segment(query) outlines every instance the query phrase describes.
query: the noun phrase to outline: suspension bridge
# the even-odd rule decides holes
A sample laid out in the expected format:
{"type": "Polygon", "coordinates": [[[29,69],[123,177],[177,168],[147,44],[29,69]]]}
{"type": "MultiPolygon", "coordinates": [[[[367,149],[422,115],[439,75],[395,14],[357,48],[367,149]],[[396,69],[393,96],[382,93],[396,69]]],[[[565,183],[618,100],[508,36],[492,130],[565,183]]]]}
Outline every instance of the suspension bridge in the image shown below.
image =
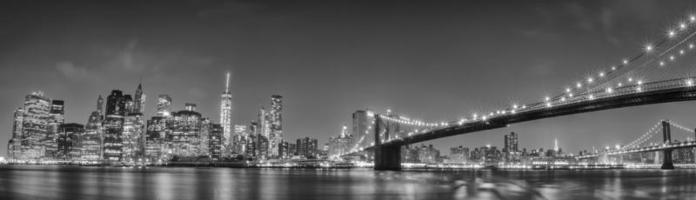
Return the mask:
{"type": "Polygon", "coordinates": [[[645,133],[622,147],[615,149],[608,149],[602,152],[595,152],[591,154],[575,156],[575,158],[580,160],[584,159],[597,158],[605,156],[618,156],[627,154],[649,152],[662,152],[662,169],[674,169],[672,158],[672,151],[675,149],[688,148],[692,148],[696,147],[696,129],[686,127],[675,122],[666,120],[662,120],[656,124],[645,133]],[[679,132],[687,134],[679,134],[683,137],[681,141],[675,140],[673,138],[673,132],[671,128],[676,128],[679,132]],[[662,137],[658,137],[661,133],[662,137]]]}
{"type": "MultiPolygon", "coordinates": [[[[401,146],[451,136],[506,127],[511,124],[547,118],[619,108],[662,103],[696,100],[696,68],[692,67],[694,56],[689,56],[695,51],[696,16],[692,15],[681,19],[668,30],[659,32],[656,40],[641,47],[640,51],[634,55],[619,59],[617,63],[609,64],[588,76],[569,83],[565,87],[561,87],[556,95],[542,97],[539,101],[523,104],[512,104],[487,113],[473,113],[457,120],[441,122],[428,122],[409,118],[389,113],[381,113],[367,112],[368,126],[363,133],[355,133],[358,139],[342,155],[370,152],[374,152],[374,165],[376,170],[399,170],[401,166],[401,146]]],[[[666,151],[681,144],[668,144],[668,146],[642,147],[666,151]]],[[[625,151],[642,151],[638,149],[625,149],[625,151]]]]}

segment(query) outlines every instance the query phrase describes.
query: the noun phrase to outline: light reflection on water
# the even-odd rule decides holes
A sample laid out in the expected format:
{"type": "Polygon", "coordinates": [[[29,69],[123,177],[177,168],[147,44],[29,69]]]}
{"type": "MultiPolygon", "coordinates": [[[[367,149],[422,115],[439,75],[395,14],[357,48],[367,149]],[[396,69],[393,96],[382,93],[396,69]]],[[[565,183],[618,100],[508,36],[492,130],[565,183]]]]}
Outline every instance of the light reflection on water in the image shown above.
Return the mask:
{"type": "Polygon", "coordinates": [[[150,168],[146,169],[116,168],[21,167],[0,169],[0,199],[158,199],[162,200],[183,199],[376,199],[571,199],[696,199],[696,170],[676,170],[672,171],[648,170],[546,171],[426,171],[380,172],[367,169],[338,169],[332,170],[310,169],[243,169],[221,168],[150,168]]]}

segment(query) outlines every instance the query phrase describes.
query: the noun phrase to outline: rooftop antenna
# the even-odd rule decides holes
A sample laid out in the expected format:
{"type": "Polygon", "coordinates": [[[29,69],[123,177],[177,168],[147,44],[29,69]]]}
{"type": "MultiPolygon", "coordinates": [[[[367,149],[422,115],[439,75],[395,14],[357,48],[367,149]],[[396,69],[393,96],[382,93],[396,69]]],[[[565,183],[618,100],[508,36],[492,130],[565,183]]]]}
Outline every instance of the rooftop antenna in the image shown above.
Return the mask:
{"type": "Polygon", "coordinates": [[[229,86],[230,74],[228,71],[226,74],[226,86],[225,93],[229,93],[229,86]]]}

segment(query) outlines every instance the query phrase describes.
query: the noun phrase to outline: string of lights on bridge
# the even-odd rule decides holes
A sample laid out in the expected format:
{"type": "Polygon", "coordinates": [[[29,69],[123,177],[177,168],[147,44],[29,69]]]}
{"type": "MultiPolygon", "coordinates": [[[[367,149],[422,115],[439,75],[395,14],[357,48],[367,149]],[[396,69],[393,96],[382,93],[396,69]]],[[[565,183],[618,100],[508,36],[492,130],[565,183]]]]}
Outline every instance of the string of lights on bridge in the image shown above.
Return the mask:
{"type": "MultiPolygon", "coordinates": [[[[649,151],[653,151],[662,149],[666,149],[678,147],[685,147],[692,146],[696,145],[696,140],[689,140],[687,135],[687,140],[679,142],[674,142],[666,143],[663,141],[653,142],[643,146],[648,140],[661,133],[659,128],[662,123],[662,120],[655,125],[648,131],[635,140],[624,146],[619,148],[617,144],[616,150],[609,150],[609,151],[600,153],[596,152],[592,154],[586,155],[582,155],[575,157],[580,159],[585,158],[595,157],[601,154],[614,155],[629,153],[633,153],[649,151]]],[[[674,127],[684,131],[684,132],[689,134],[693,133],[694,129],[681,125],[673,121],[665,120],[670,127],[674,127]]]]}
{"type": "MultiPolygon", "coordinates": [[[[572,84],[576,87],[566,87],[562,93],[553,97],[545,96],[541,102],[525,104],[513,104],[509,107],[502,109],[482,114],[472,113],[470,118],[465,117],[453,122],[442,121],[438,122],[430,122],[402,117],[397,117],[369,112],[371,117],[378,115],[386,121],[408,126],[414,129],[408,135],[425,132],[435,129],[464,124],[464,123],[486,121],[495,117],[514,114],[542,109],[547,109],[555,106],[615,96],[630,93],[643,92],[647,89],[643,86],[646,83],[644,79],[631,76],[626,77],[625,83],[619,80],[617,84],[609,84],[605,87],[599,88],[592,88],[605,85],[614,79],[630,72],[626,67],[635,66],[633,62],[645,56],[653,55],[655,60],[647,61],[646,65],[653,62],[660,67],[664,67],[676,61],[680,56],[684,56],[688,52],[696,49],[694,43],[686,43],[696,32],[689,34],[682,41],[675,43],[660,53],[655,53],[660,47],[677,38],[692,29],[696,24],[696,15],[691,15],[671,29],[667,30],[665,35],[654,44],[646,44],[638,55],[622,59],[619,63],[593,73],[597,76],[590,76],[582,81],[578,81],[572,84]]],[[[657,129],[658,124],[636,140],[623,148],[626,148],[638,145],[650,139],[657,129]]],[[[688,77],[680,80],[679,87],[694,87],[694,78],[688,77]]],[[[360,150],[359,146],[370,132],[365,132],[352,151],[360,150]]],[[[386,140],[391,141],[393,137],[386,140]]],[[[684,127],[677,127],[684,130],[684,127]]]]}

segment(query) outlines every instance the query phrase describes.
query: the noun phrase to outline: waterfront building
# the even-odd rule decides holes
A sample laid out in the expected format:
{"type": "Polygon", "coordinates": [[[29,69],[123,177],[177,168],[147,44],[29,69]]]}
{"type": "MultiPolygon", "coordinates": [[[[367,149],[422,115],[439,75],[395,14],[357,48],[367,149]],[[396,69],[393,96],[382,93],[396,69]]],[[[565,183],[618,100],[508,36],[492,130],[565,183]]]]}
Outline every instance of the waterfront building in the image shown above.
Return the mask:
{"type": "Polygon", "coordinates": [[[316,138],[303,137],[305,138],[299,138],[296,143],[297,147],[297,153],[299,156],[303,156],[306,158],[316,158],[317,155],[318,141],[316,138]]]}
{"type": "Polygon", "coordinates": [[[87,123],[85,127],[85,131],[82,137],[82,145],[81,160],[92,161],[96,161],[101,159],[102,155],[102,143],[101,138],[103,133],[102,124],[103,117],[100,111],[98,110],[92,112],[88,118],[87,123]]]}
{"type": "Polygon", "coordinates": [[[51,100],[47,97],[45,97],[43,92],[39,91],[30,94],[25,97],[24,108],[24,113],[22,123],[22,157],[28,159],[37,159],[45,155],[45,147],[41,144],[41,140],[45,139],[48,132],[48,120],[51,109],[51,100]]]}
{"type": "Polygon", "coordinates": [[[289,152],[289,148],[288,150],[289,145],[287,141],[282,141],[279,146],[279,152],[280,158],[286,159],[291,157],[291,154],[289,152]]]}
{"type": "Polygon", "coordinates": [[[222,157],[222,150],[223,142],[222,144],[223,134],[224,132],[222,127],[220,124],[212,123],[210,124],[209,137],[209,145],[210,155],[212,160],[220,160],[222,157]]]}
{"type": "Polygon", "coordinates": [[[173,113],[173,117],[168,126],[172,129],[171,136],[167,137],[168,141],[167,146],[168,151],[172,153],[173,156],[184,157],[190,157],[197,156],[196,151],[198,147],[199,139],[199,135],[201,127],[201,114],[195,111],[196,105],[191,103],[186,103],[186,110],[179,111],[173,113]]]}
{"type": "Polygon", "coordinates": [[[283,140],[282,121],[282,96],[278,95],[271,95],[271,107],[268,115],[270,126],[270,135],[268,136],[269,142],[269,157],[276,158],[280,156],[280,145],[283,140]]]}
{"type": "MultiPolygon", "coordinates": [[[[231,146],[230,142],[233,130],[232,129],[232,95],[229,88],[230,80],[230,74],[229,71],[226,75],[226,82],[225,89],[221,96],[220,113],[220,123],[223,129],[223,146],[226,148],[230,148],[231,146]]],[[[226,151],[231,151],[230,149],[226,151]]]]}
{"type": "Polygon", "coordinates": [[[164,116],[154,116],[149,120],[147,122],[147,128],[145,140],[145,158],[151,162],[156,162],[163,161],[167,159],[167,152],[164,145],[165,144],[166,136],[171,134],[171,129],[167,128],[167,123],[169,118],[164,116]]]}
{"type": "Polygon", "coordinates": [[[465,147],[461,146],[450,148],[450,161],[454,163],[467,163],[469,160],[469,148],[465,147]]]}
{"type": "Polygon", "coordinates": [[[291,158],[297,155],[298,155],[297,152],[297,147],[296,143],[288,143],[288,157],[291,158]]]}
{"type": "Polygon", "coordinates": [[[59,156],[58,146],[57,142],[59,130],[59,128],[64,122],[64,101],[60,100],[51,100],[51,108],[47,120],[47,133],[45,137],[41,141],[41,142],[45,149],[45,157],[54,159],[58,158],[62,159],[66,156],[64,155],[59,156]]]}
{"type": "Polygon", "coordinates": [[[427,146],[423,144],[418,149],[418,160],[422,163],[438,163],[440,158],[440,151],[435,148],[434,148],[432,144],[430,144],[427,146]]]}
{"type": "Polygon", "coordinates": [[[145,123],[143,115],[140,113],[130,113],[124,117],[123,127],[123,131],[121,136],[122,144],[122,156],[121,161],[129,163],[137,162],[139,158],[142,158],[143,146],[142,138],[145,133],[145,123]]]}
{"type": "Polygon", "coordinates": [[[256,158],[258,154],[258,150],[257,148],[259,147],[258,142],[258,137],[261,135],[257,134],[250,134],[246,139],[246,152],[245,156],[248,158],[256,158]]]}
{"type": "Polygon", "coordinates": [[[234,125],[234,134],[232,135],[231,142],[231,148],[233,153],[241,155],[245,155],[246,153],[246,148],[247,138],[250,133],[249,132],[249,126],[245,125],[234,125]]]}
{"type": "Polygon", "coordinates": [[[61,124],[58,131],[57,140],[57,147],[56,158],[66,160],[76,160],[81,158],[82,147],[81,144],[81,137],[84,133],[85,129],[83,124],[75,123],[69,123],[65,124],[61,124]]]}
{"type": "Polygon", "coordinates": [[[404,145],[401,152],[402,154],[402,162],[407,163],[416,163],[420,162],[419,159],[419,155],[418,148],[412,148],[411,145],[404,145]]]}
{"type": "Polygon", "coordinates": [[[24,109],[20,107],[16,109],[13,116],[13,120],[12,137],[8,143],[8,157],[11,159],[18,159],[21,157],[22,153],[22,147],[21,143],[23,134],[22,131],[24,111],[24,109]]]}
{"type": "Polygon", "coordinates": [[[347,126],[343,126],[341,132],[338,137],[330,137],[327,149],[327,154],[331,157],[335,159],[339,155],[343,155],[347,153],[354,147],[353,144],[353,138],[352,136],[349,132],[348,134],[348,130],[347,126]]]}
{"type": "Polygon", "coordinates": [[[210,137],[211,131],[211,121],[207,118],[202,118],[201,121],[201,128],[198,137],[198,146],[196,154],[199,156],[211,157],[211,152],[210,143],[211,135],[210,137]]]}
{"type": "Polygon", "coordinates": [[[511,162],[519,162],[520,158],[520,153],[518,147],[518,135],[514,132],[512,132],[508,135],[504,135],[504,142],[503,153],[506,161],[511,162]]]}
{"type": "Polygon", "coordinates": [[[269,156],[268,157],[269,151],[268,153],[269,147],[269,142],[268,138],[263,135],[257,135],[256,140],[256,159],[259,160],[264,160],[268,158],[269,156]]]}
{"type": "Polygon", "coordinates": [[[126,111],[126,98],[120,90],[112,90],[111,94],[107,97],[105,118],[103,124],[104,133],[103,140],[103,159],[113,162],[120,161],[123,153],[122,147],[123,143],[122,138],[124,118],[126,111]]]}

